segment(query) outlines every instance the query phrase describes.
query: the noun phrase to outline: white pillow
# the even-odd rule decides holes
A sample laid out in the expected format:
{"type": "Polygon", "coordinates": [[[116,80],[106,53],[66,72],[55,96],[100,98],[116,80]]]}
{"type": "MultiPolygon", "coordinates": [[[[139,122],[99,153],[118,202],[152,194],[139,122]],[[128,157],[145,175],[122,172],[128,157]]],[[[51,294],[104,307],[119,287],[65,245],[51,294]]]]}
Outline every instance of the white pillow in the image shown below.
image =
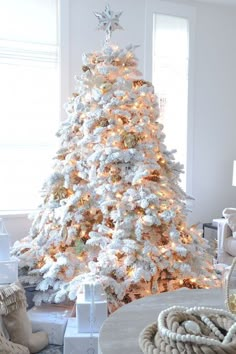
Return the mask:
{"type": "Polygon", "coordinates": [[[229,226],[232,231],[233,237],[236,238],[236,208],[225,208],[222,213],[223,215],[227,220],[227,222],[229,226]]]}

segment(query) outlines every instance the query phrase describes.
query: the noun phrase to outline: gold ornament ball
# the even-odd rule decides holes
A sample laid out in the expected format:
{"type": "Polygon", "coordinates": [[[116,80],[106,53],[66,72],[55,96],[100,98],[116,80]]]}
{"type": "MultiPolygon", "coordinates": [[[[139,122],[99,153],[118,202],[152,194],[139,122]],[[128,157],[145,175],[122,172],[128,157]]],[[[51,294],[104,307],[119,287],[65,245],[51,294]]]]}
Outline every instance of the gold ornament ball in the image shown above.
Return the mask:
{"type": "Polygon", "coordinates": [[[111,64],[114,66],[121,66],[121,61],[118,59],[114,60],[116,59],[112,60],[111,64]]]}
{"type": "Polygon", "coordinates": [[[134,134],[136,133],[129,132],[131,133],[127,133],[123,134],[123,143],[126,148],[133,148],[137,145],[138,141],[138,137],[134,134]]]}
{"type": "Polygon", "coordinates": [[[133,83],[133,87],[136,88],[141,87],[145,85],[149,87],[153,86],[152,85],[150,82],[143,80],[134,80],[133,83]]]}
{"type": "Polygon", "coordinates": [[[54,200],[58,201],[67,197],[68,193],[67,189],[66,188],[61,186],[62,187],[57,188],[53,193],[53,196],[54,200]]]}
{"type": "Polygon", "coordinates": [[[82,71],[85,72],[89,71],[90,69],[87,65],[83,65],[82,67],[82,71]]]}
{"type": "Polygon", "coordinates": [[[98,122],[99,126],[101,127],[105,127],[109,125],[108,119],[106,118],[101,118],[98,122]]]}
{"type": "Polygon", "coordinates": [[[118,182],[121,180],[121,176],[119,175],[113,175],[112,174],[111,179],[113,183],[118,182]]]}

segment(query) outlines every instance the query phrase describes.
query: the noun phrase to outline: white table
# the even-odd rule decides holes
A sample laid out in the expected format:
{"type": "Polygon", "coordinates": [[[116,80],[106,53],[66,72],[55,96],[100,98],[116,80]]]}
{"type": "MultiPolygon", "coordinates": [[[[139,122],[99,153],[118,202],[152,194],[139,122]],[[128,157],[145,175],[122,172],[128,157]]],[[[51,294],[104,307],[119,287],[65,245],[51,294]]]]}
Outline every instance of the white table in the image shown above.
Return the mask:
{"type": "Polygon", "coordinates": [[[151,296],[140,299],[122,307],[112,314],[104,323],[99,336],[100,354],[142,354],[142,352],[139,348],[138,343],[139,334],[145,326],[156,321],[158,315],[162,310],[171,306],[178,305],[186,306],[190,307],[195,306],[204,306],[220,308],[225,308],[224,303],[223,293],[222,289],[198,290],[181,289],[173,292],[162,293],[158,295],[151,296]]]}

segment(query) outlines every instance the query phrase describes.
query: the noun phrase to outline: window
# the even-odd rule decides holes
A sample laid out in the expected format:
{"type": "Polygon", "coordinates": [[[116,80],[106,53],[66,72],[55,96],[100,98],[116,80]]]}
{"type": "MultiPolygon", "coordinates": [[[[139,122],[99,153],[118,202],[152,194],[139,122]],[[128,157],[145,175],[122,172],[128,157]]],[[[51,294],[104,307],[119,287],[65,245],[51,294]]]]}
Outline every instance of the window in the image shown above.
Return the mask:
{"type": "MultiPolygon", "coordinates": [[[[188,20],[184,18],[162,14],[154,14],[153,58],[153,81],[159,100],[161,116],[159,121],[165,126],[163,130],[166,136],[165,143],[169,150],[177,150],[175,155],[176,161],[180,162],[186,170],[187,156],[187,133],[188,111],[188,72],[189,50],[189,29],[188,20]]],[[[186,191],[186,175],[180,175],[182,188],[186,191]]]]}
{"type": "Polygon", "coordinates": [[[41,187],[49,172],[56,141],[55,134],[59,121],[60,107],[59,94],[59,73],[58,4],[58,0],[0,0],[0,95],[1,99],[0,112],[0,210],[26,210],[35,209],[38,205],[41,187]]]}
{"type": "MultiPolygon", "coordinates": [[[[194,5],[188,4],[182,4],[174,2],[159,0],[149,0],[146,2],[145,17],[145,41],[144,64],[144,75],[145,79],[153,82],[157,93],[160,97],[162,109],[167,110],[167,103],[171,109],[176,108],[174,114],[168,114],[173,123],[167,123],[165,130],[166,136],[169,135],[168,125],[176,133],[174,138],[180,141],[180,146],[184,141],[184,158],[177,154],[175,159],[185,164],[185,175],[182,179],[182,186],[186,191],[188,195],[192,195],[192,170],[194,153],[193,144],[194,137],[193,124],[194,100],[194,63],[196,19],[196,10],[194,5]],[[168,99],[164,81],[164,73],[167,73],[167,67],[171,68],[170,72],[172,76],[167,78],[169,83],[173,84],[175,89],[177,88],[174,78],[181,76],[182,83],[177,83],[186,89],[184,96],[186,100],[186,105],[181,98],[181,109],[185,110],[184,116],[177,112],[180,105],[179,100],[177,107],[175,103],[180,96],[180,91],[177,92],[173,89],[168,99]],[[174,96],[173,107],[170,107],[170,97],[173,92],[174,96]],[[160,79],[161,83],[159,84],[160,67],[163,67],[163,75],[160,79]],[[159,47],[158,36],[162,36],[162,43],[159,47]],[[184,130],[186,134],[181,142],[181,135],[184,130]],[[170,46],[171,42],[176,51],[174,52],[170,46]],[[177,118],[181,121],[176,127],[177,118]],[[176,48],[176,40],[178,40],[179,47],[176,48]],[[176,59],[176,66],[173,58],[173,54],[176,59]],[[159,24],[156,20],[159,15],[159,24]],[[184,124],[183,128],[181,124],[184,124]]],[[[166,145],[168,149],[179,149],[179,144],[176,140],[172,143],[171,138],[166,137],[166,145]]]]}

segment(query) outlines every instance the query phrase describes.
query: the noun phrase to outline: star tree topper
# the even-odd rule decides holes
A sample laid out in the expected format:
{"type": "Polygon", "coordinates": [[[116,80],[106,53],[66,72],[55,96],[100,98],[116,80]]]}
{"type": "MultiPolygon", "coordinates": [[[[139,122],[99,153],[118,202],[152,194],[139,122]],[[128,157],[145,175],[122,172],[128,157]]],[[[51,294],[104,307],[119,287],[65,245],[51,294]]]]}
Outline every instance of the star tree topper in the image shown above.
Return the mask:
{"type": "Polygon", "coordinates": [[[120,26],[119,21],[119,19],[122,13],[123,12],[118,12],[116,13],[110,10],[110,6],[108,4],[105,6],[105,10],[101,13],[96,12],[94,13],[95,15],[98,19],[99,23],[97,28],[100,30],[105,30],[106,36],[106,41],[109,41],[111,37],[112,32],[116,30],[117,29],[124,29],[120,26]]]}

